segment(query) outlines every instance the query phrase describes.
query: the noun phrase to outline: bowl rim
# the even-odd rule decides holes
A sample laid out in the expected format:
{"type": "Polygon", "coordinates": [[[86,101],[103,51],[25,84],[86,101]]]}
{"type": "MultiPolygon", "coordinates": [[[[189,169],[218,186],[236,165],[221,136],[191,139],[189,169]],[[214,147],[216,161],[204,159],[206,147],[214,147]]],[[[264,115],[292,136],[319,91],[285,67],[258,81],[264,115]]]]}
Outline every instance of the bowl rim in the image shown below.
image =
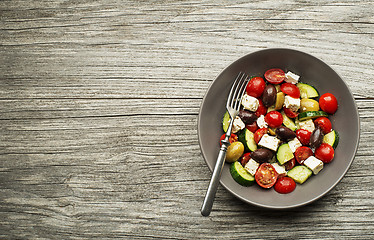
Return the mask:
{"type": "Polygon", "coordinates": [[[358,136],[355,143],[355,147],[353,157],[350,159],[349,164],[347,164],[343,172],[336,180],[333,184],[324,191],[318,195],[306,201],[300,203],[287,206],[271,206],[264,204],[253,202],[239,195],[233,190],[231,189],[220,179],[220,183],[223,187],[237,198],[241,200],[254,206],[260,207],[262,208],[279,210],[296,208],[307,205],[323,197],[335,187],[342,179],[346,174],[351,166],[356,156],[359,145],[359,143],[361,132],[361,122],[356,101],[353,94],[351,90],[344,79],[329,65],[322,60],[308,53],[299,50],[288,48],[267,48],[259,50],[253,51],[244,55],[236,60],[226,65],[226,66],[213,80],[208,87],[200,104],[198,116],[197,127],[197,131],[199,146],[205,162],[211,172],[213,172],[213,168],[210,167],[207,160],[205,151],[202,146],[202,141],[200,132],[201,130],[201,118],[203,106],[208,94],[212,88],[216,81],[229,67],[246,58],[250,55],[262,52],[273,51],[291,51],[295,52],[299,54],[303,54],[315,59],[321,62],[333,70],[336,75],[340,78],[348,90],[350,96],[353,100],[353,103],[355,107],[357,118],[358,136]]]}

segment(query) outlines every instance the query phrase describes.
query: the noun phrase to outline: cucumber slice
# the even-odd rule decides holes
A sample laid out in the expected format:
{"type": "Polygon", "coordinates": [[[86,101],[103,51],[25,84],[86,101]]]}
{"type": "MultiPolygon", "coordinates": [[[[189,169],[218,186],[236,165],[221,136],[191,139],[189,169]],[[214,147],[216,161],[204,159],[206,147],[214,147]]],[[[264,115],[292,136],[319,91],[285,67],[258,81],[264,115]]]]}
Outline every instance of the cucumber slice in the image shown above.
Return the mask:
{"type": "Polygon", "coordinates": [[[238,183],[243,186],[250,186],[255,182],[255,178],[237,161],[233,163],[232,163],[230,168],[230,172],[234,180],[238,183]]]}
{"type": "Polygon", "coordinates": [[[254,151],[257,149],[257,145],[255,141],[254,140],[254,133],[249,130],[245,128],[239,133],[238,138],[238,140],[243,143],[244,146],[246,151],[254,151]]]}
{"type": "Polygon", "coordinates": [[[293,131],[297,130],[297,126],[294,121],[290,118],[282,111],[281,113],[283,118],[283,123],[285,126],[293,131]]]}
{"type": "Polygon", "coordinates": [[[323,139],[323,142],[328,144],[332,146],[335,149],[337,146],[339,142],[339,135],[337,131],[333,130],[332,131],[326,134],[323,139]]]}
{"type": "Polygon", "coordinates": [[[312,119],[320,117],[326,117],[329,115],[326,112],[322,111],[305,111],[307,112],[303,112],[298,115],[298,120],[300,121],[309,120],[307,119],[312,119]]]}
{"type": "Polygon", "coordinates": [[[301,166],[297,166],[287,172],[287,175],[293,179],[296,182],[300,184],[302,184],[312,175],[312,171],[308,168],[305,166],[299,165],[301,166]]]}
{"type": "Polygon", "coordinates": [[[225,131],[226,133],[229,126],[230,120],[230,116],[228,112],[229,111],[226,111],[223,117],[222,124],[224,133],[225,131]]]}
{"type": "Polygon", "coordinates": [[[308,84],[302,83],[297,83],[296,85],[299,89],[300,90],[300,94],[301,98],[314,98],[319,96],[319,94],[317,90],[312,86],[308,84]]]}
{"type": "Polygon", "coordinates": [[[276,156],[277,156],[277,159],[280,165],[282,165],[293,158],[294,158],[294,155],[292,151],[287,143],[286,143],[284,144],[283,144],[278,148],[276,156]]]}

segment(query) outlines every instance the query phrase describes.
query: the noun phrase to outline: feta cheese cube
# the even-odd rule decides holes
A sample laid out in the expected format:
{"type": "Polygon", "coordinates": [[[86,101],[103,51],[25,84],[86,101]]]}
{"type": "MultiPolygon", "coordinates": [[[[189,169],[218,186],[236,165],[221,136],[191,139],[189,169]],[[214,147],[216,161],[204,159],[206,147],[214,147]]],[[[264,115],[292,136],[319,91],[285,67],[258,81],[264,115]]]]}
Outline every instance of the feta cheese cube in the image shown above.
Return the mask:
{"type": "Polygon", "coordinates": [[[300,98],[294,98],[288,95],[285,96],[284,106],[287,108],[288,108],[293,111],[296,112],[299,110],[300,106],[300,98]]]}
{"type": "Polygon", "coordinates": [[[294,139],[288,142],[288,144],[292,152],[295,153],[295,152],[297,148],[302,146],[301,142],[299,141],[297,137],[294,138],[294,139]]]}
{"type": "Polygon", "coordinates": [[[245,94],[242,98],[241,104],[243,105],[244,109],[246,109],[254,112],[257,111],[259,104],[259,100],[257,98],[250,96],[247,94],[245,94]]]}
{"type": "Polygon", "coordinates": [[[255,160],[251,159],[247,162],[247,163],[244,168],[253,176],[254,176],[259,166],[259,162],[258,164],[255,160]]]}
{"type": "Polygon", "coordinates": [[[314,156],[310,156],[302,163],[311,170],[315,175],[319,173],[323,168],[323,162],[315,157],[314,156]]]}
{"type": "Polygon", "coordinates": [[[233,122],[232,131],[234,133],[236,133],[241,130],[245,128],[245,123],[241,120],[242,119],[238,116],[237,115],[233,122]]]}
{"type": "Polygon", "coordinates": [[[299,124],[299,128],[302,129],[309,130],[307,131],[313,132],[315,128],[315,127],[314,123],[312,119],[310,119],[305,121],[301,121],[297,124],[299,124]]]}
{"type": "Polygon", "coordinates": [[[267,148],[271,150],[276,151],[280,142],[281,141],[277,138],[273,136],[267,135],[269,134],[264,134],[260,140],[258,144],[260,146],[267,148]]]}
{"type": "Polygon", "coordinates": [[[287,173],[285,169],[285,166],[281,165],[280,165],[277,163],[272,163],[271,165],[275,168],[276,172],[280,175],[286,175],[287,173]]]}
{"type": "Polygon", "coordinates": [[[300,76],[296,75],[298,74],[293,73],[290,71],[288,71],[285,75],[285,82],[291,83],[294,84],[298,83],[300,76]]]}
{"type": "Polygon", "coordinates": [[[259,117],[258,118],[256,122],[259,128],[267,128],[268,126],[267,122],[265,120],[264,115],[262,115],[259,117]]]}

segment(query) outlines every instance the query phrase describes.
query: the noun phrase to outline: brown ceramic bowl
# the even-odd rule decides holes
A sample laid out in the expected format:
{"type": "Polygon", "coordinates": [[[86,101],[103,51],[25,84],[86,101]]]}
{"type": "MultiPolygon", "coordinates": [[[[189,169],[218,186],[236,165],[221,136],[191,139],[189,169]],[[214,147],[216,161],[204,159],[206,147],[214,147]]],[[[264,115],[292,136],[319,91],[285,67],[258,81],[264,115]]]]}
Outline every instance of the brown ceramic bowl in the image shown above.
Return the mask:
{"type": "Polygon", "coordinates": [[[249,187],[243,187],[233,180],[229,171],[229,164],[225,163],[220,183],[230,192],[243,201],[261,207],[276,209],[284,209],[302,206],[312,202],[320,198],[330,191],[343,177],[352,163],[358,146],[360,130],[359,116],[353,96],[348,87],[339,75],[330,67],[320,60],[308,54],[299,51],[288,49],[266,49],[249,54],[239,59],[227,67],[213,82],[209,88],[202,102],[199,114],[198,125],[198,134],[200,146],[203,156],[210,170],[213,170],[219,150],[219,138],[223,133],[221,121],[224,114],[226,101],[229,90],[237,74],[241,71],[246,73],[250,76],[262,76],[267,69],[274,68],[280,68],[286,71],[289,70],[301,76],[300,81],[311,84],[319,91],[320,95],[329,92],[336,96],[339,106],[337,112],[329,117],[335,130],[338,131],[340,137],[339,144],[336,149],[334,160],[325,166],[318,175],[314,175],[303,184],[298,184],[295,190],[289,194],[279,194],[273,189],[264,189],[255,184],[249,187]]]}

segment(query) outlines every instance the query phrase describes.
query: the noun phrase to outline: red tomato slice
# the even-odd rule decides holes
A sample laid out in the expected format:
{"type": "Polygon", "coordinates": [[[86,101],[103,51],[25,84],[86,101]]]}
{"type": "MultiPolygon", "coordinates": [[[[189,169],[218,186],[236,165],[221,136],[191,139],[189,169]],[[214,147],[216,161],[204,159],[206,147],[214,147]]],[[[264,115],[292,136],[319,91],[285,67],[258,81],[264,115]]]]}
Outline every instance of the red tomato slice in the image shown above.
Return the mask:
{"type": "Polygon", "coordinates": [[[246,88],[247,94],[249,95],[257,98],[261,96],[266,86],[265,81],[260,77],[253,77],[249,82],[246,88]]]}
{"type": "Polygon", "coordinates": [[[248,152],[249,153],[244,153],[240,160],[240,162],[243,167],[247,164],[250,159],[250,153],[248,152]]]}
{"type": "Polygon", "coordinates": [[[315,125],[320,127],[324,134],[325,134],[329,133],[332,129],[332,125],[330,120],[326,117],[320,117],[314,120],[315,125]]]}
{"type": "Polygon", "coordinates": [[[273,84],[279,84],[284,81],[285,77],[285,74],[283,70],[282,69],[274,68],[275,69],[270,69],[265,72],[264,76],[267,81],[273,84]]]}
{"type": "Polygon", "coordinates": [[[274,190],[278,192],[279,193],[283,194],[287,194],[291,192],[296,188],[296,184],[294,180],[292,178],[288,177],[284,176],[286,177],[282,177],[278,178],[278,179],[274,186],[274,190]]]}
{"type": "Polygon", "coordinates": [[[296,135],[299,141],[305,146],[309,145],[310,141],[310,139],[312,132],[309,131],[305,129],[299,129],[297,130],[296,131],[296,135]]]}
{"type": "Polygon", "coordinates": [[[267,109],[260,98],[259,100],[258,98],[259,104],[257,111],[255,113],[257,117],[261,117],[259,116],[264,115],[267,113],[267,109]]]}
{"type": "Polygon", "coordinates": [[[331,162],[333,160],[334,156],[334,150],[330,145],[326,143],[322,143],[315,151],[315,157],[321,160],[322,162],[327,163],[331,162]]]}
{"type": "Polygon", "coordinates": [[[254,140],[256,143],[257,145],[258,143],[262,137],[262,136],[268,132],[268,128],[261,128],[257,130],[254,134],[254,140]]]}
{"type": "Polygon", "coordinates": [[[290,118],[296,118],[298,115],[298,113],[291,110],[291,109],[284,107],[283,106],[283,110],[287,117],[288,116],[290,118]]]}
{"type": "Polygon", "coordinates": [[[246,127],[247,129],[254,133],[255,133],[258,128],[256,121],[251,124],[247,124],[246,127]]]}
{"type": "Polygon", "coordinates": [[[297,148],[294,154],[295,156],[295,158],[299,164],[302,164],[308,157],[313,156],[313,152],[310,147],[302,146],[297,148]]]}
{"type": "Polygon", "coordinates": [[[300,98],[300,92],[299,88],[295,85],[291,83],[283,83],[280,87],[281,91],[287,95],[288,95],[294,98],[300,98]]]}
{"type": "Polygon", "coordinates": [[[283,117],[280,112],[276,111],[271,111],[265,115],[265,120],[269,126],[269,127],[274,128],[279,127],[283,122],[283,117]]]}
{"type": "Polygon", "coordinates": [[[275,169],[271,164],[267,163],[262,163],[258,169],[255,174],[255,179],[256,181],[261,187],[266,188],[270,188],[274,185],[277,180],[278,176],[278,174],[275,169]]]}
{"type": "MultiPolygon", "coordinates": [[[[236,134],[232,133],[229,138],[229,142],[232,143],[238,141],[238,136],[236,134]]],[[[220,138],[220,146],[222,146],[222,142],[221,141],[226,138],[225,137],[226,134],[223,134],[220,138]]]]}
{"type": "Polygon", "coordinates": [[[329,114],[333,114],[337,111],[338,105],[337,99],[336,98],[333,94],[329,93],[325,93],[320,97],[319,102],[320,108],[324,111],[329,114]]]}

